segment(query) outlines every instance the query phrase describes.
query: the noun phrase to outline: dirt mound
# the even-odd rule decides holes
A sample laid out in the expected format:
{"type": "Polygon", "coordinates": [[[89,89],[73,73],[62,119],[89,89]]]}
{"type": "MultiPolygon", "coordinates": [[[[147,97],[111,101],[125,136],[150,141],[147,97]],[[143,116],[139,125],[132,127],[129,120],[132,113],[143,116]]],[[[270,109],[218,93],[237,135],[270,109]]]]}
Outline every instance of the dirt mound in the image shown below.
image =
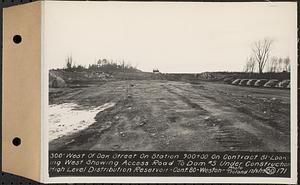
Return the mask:
{"type": "Polygon", "coordinates": [[[265,87],[275,87],[279,82],[280,81],[276,79],[272,79],[268,81],[264,86],[265,87]]]}
{"type": "Polygon", "coordinates": [[[91,71],[87,70],[83,71],[69,71],[63,69],[59,69],[55,70],[50,70],[49,73],[49,77],[52,76],[49,79],[49,85],[52,84],[52,83],[51,79],[55,79],[59,78],[58,83],[63,83],[63,81],[67,84],[85,84],[100,81],[106,81],[113,77],[112,76],[112,75],[99,71],[91,71]]]}
{"type": "Polygon", "coordinates": [[[198,74],[198,78],[204,79],[207,80],[216,80],[217,79],[215,75],[213,73],[205,72],[203,73],[198,74]]]}
{"type": "Polygon", "coordinates": [[[230,83],[229,82],[234,80],[235,79],[267,79],[271,80],[272,79],[276,79],[280,81],[285,80],[290,78],[290,73],[285,72],[277,73],[261,73],[263,74],[255,73],[235,72],[205,72],[203,73],[197,74],[197,79],[203,80],[214,81],[222,81],[226,83],[230,83]]]}
{"type": "Polygon", "coordinates": [[[111,78],[111,75],[108,74],[103,72],[86,72],[82,74],[84,75],[83,76],[90,79],[93,79],[106,80],[109,78],[111,78]]]}
{"type": "Polygon", "coordinates": [[[290,80],[284,80],[280,82],[277,86],[277,87],[284,88],[290,88],[288,87],[290,83],[290,80]]]}
{"type": "Polygon", "coordinates": [[[60,77],[54,73],[50,71],[49,74],[49,87],[52,88],[59,88],[66,87],[67,85],[65,81],[60,77]]]}

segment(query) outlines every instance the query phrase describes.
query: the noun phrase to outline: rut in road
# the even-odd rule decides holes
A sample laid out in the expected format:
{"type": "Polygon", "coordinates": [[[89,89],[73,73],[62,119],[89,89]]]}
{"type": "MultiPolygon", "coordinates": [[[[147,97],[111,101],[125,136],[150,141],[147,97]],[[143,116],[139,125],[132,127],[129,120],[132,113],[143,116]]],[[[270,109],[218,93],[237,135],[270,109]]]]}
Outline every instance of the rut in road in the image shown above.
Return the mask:
{"type": "Polygon", "coordinates": [[[165,86],[163,87],[169,92],[178,96],[179,98],[180,99],[192,108],[193,108],[199,111],[204,114],[208,114],[208,111],[206,110],[196,103],[192,102],[189,98],[176,92],[169,88],[165,86]]]}
{"type": "Polygon", "coordinates": [[[205,122],[209,124],[208,130],[213,130],[213,140],[221,147],[225,150],[245,150],[249,151],[253,150],[258,151],[284,151],[289,147],[284,144],[285,141],[281,141],[282,137],[278,137],[280,132],[274,129],[264,125],[258,120],[253,119],[253,117],[240,113],[234,108],[222,105],[216,102],[216,98],[212,95],[216,95],[203,88],[197,89],[198,91],[193,91],[189,84],[181,85],[173,84],[166,87],[171,93],[174,92],[182,98],[189,101],[187,102],[193,102],[193,105],[198,104],[195,102],[201,102],[202,109],[206,110],[207,117],[205,118],[205,122]],[[276,144],[281,143],[280,147],[276,144]],[[267,136],[266,133],[270,133],[267,136]]]}

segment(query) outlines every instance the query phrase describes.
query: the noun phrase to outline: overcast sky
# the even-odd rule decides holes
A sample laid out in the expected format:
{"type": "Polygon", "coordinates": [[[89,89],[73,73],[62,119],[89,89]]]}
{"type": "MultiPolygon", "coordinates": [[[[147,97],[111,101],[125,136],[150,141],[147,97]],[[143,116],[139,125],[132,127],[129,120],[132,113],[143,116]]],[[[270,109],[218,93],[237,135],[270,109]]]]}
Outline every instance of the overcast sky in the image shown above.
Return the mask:
{"type": "Polygon", "coordinates": [[[68,55],[72,55],[76,64],[87,65],[93,63],[99,58],[104,58],[116,60],[124,60],[144,71],[150,71],[154,68],[158,68],[162,72],[185,72],[224,71],[241,71],[244,66],[246,59],[251,53],[251,46],[253,42],[268,37],[274,39],[271,55],[282,57],[290,56],[292,62],[296,62],[296,48],[297,42],[296,31],[296,2],[292,3],[178,3],[145,3],[89,2],[85,1],[77,2],[57,2],[47,1],[45,8],[44,21],[45,25],[44,36],[44,55],[49,68],[59,68],[65,66],[65,60],[68,55]]]}

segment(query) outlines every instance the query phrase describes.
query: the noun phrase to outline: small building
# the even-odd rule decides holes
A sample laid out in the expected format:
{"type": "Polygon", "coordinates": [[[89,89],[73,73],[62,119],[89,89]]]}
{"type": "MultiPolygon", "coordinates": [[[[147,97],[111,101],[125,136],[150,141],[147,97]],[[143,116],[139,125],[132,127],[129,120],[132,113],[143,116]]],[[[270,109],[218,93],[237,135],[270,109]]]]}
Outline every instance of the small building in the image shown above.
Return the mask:
{"type": "Polygon", "coordinates": [[[156,73],[160,73],[158,69],[156,68],[157,69],[153,69],[153,73],[158,74],[156,73]]]}

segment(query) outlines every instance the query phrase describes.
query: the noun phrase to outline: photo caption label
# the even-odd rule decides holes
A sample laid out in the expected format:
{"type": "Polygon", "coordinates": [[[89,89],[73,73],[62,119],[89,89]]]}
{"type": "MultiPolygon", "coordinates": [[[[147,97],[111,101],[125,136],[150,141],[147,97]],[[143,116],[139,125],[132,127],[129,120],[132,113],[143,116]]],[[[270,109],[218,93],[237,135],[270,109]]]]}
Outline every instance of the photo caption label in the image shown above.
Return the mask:
{"type": "Polygon", "coordinates": [[[290,177],[290,153],[275,153],[243,152],[138,152],[86,151],[65,151],[61,152],[49,151],[49,177],[70,176],[216,176],[223,177],[227,176],[234,177],[240,176],[267,177],[290,177]]]}

